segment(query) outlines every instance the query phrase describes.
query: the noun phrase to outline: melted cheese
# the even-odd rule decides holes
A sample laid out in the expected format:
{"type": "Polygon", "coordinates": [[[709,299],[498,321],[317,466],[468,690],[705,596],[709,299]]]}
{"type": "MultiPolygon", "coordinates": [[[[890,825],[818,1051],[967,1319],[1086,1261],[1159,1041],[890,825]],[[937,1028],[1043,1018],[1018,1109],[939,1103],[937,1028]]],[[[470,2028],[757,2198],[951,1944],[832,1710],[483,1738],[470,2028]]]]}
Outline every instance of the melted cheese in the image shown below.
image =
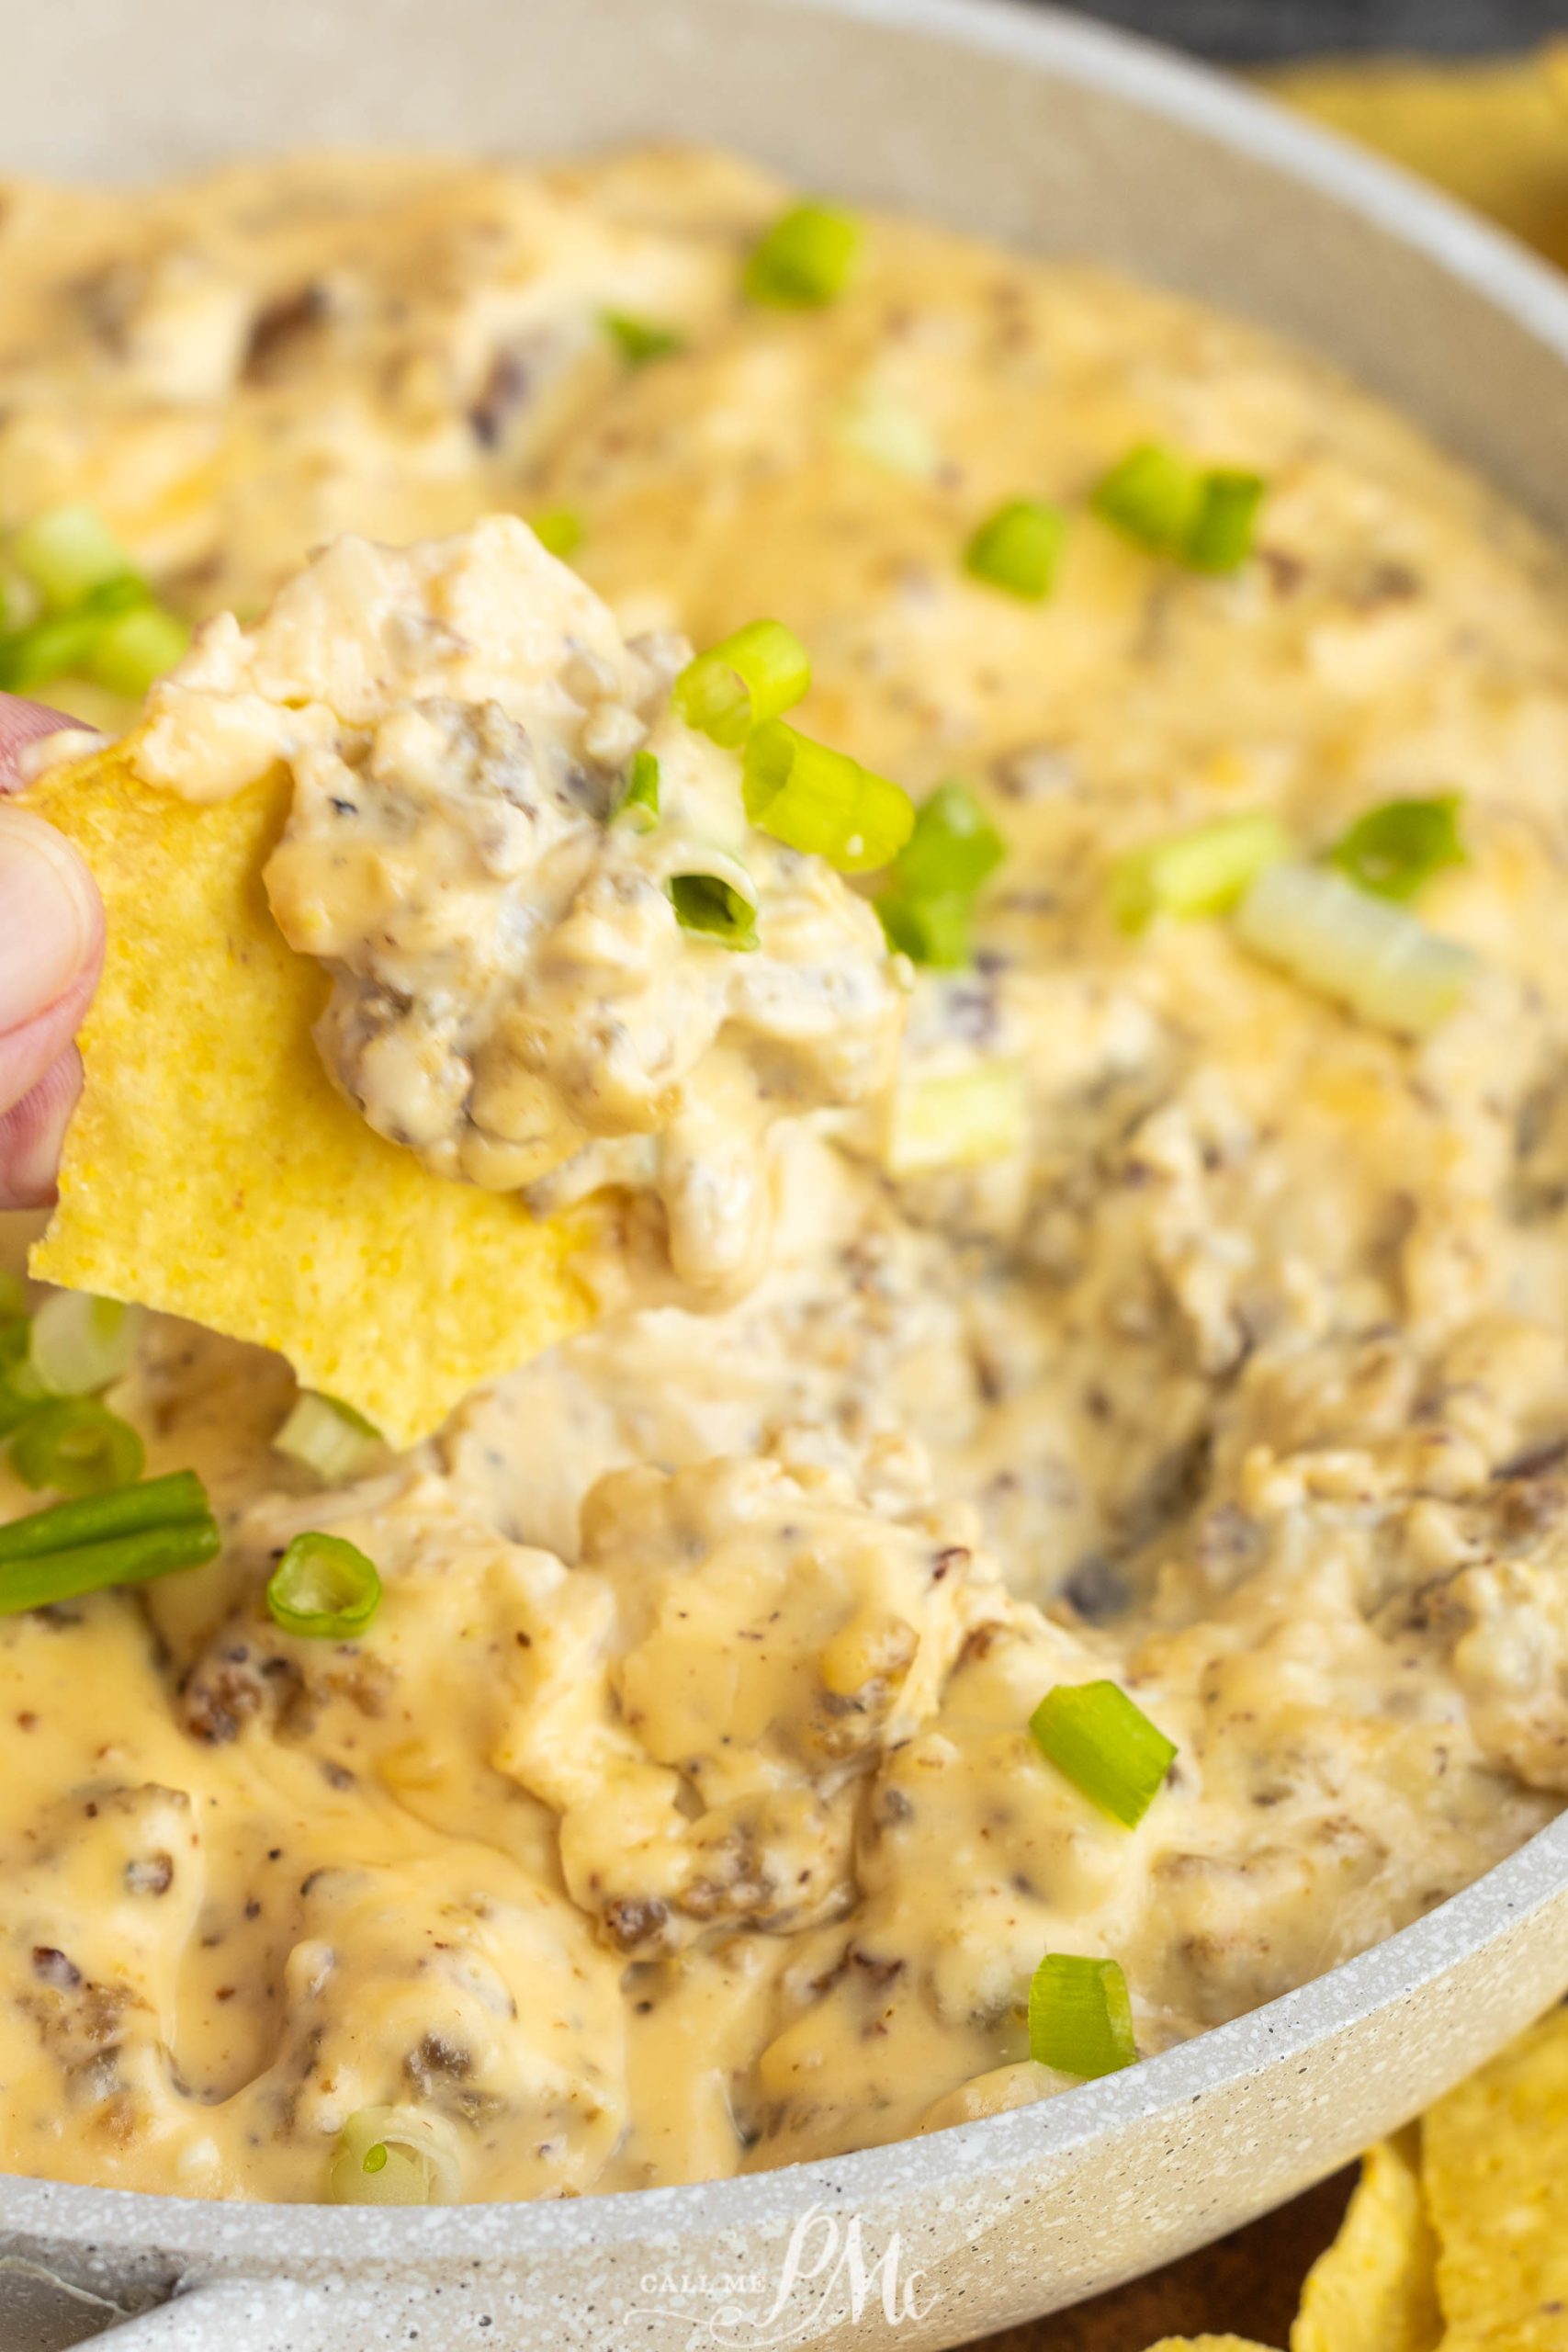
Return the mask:
{"type": "Polygon", "coordinates": [[[153,1467],[199,1467],[223,1512],[225,1553],[210,1569],[0,1625],[0,2158],[21,2171],[229,2196],[321,2197],[351,2112],[411,2108],[439,2135],[465,2197],[560,2194],[688,2179],[864,2144],[1063,2089],[1027,2057],[1021,2004],[1044,1950],[1116,1956],[1146,2052],[1266,1999],[1416,1917],[1511,1849],[1568,1795],[1568,1493],[1555,1474],[1568,1430],[1568,998],[1557,941],[1568,841],[1568,606],[1558,561],[1472,481],[1325,369],[1203,311],[1078,267],[1030,266],[906,222],[870,223],[864,276],[836,306],[804,316],[746,308],[739,263],[784,193],[739,164],[663,153],[538,175],[435,163],[298,163],[130,199],[13,188],[0,237],[0,521],[86,496],[194,617],[232,605],[248,620],[314,545],[341,528],[401,543],[499,511],[581,510],[581,569],[626,634],[675,628],[700,642],[767,612],[807,639],[817,677],[805,724],[917,788],[962,770],[1008,837],[973,972],[919,979],[903,1051],[906,1084],[1001,1059],[1023,1073],[1027,1139],[994,1163],[894,1178],[878,1106],[781,1123],[769,1264],[722,1312],[634,1305],[468,1403],[431,1446],[327,1495],[268,1451],[290,1393],[277,1364],[164,1324],[114,1400],[147,1435],[153,1467]],[[1230,808],[1274,808],[1310,852],[1390,795],[1460,788],[1471,863],[1431,886],[1421,912],[1486,967],[1464,1010],[1418,1048],[1363,1028],[1247,958],[1221,923],[1115,932],[1105,884],[1118,852],[1230,808]],[[1148,436],[1268,477],[1258,558],[1220,582],[1154,562],[1082,513],[1097,474],[1148,436]],[[1171,1778],[1135,1832],[1105,1818],[1032,1747],[1026,1720],[1045,1688],[1108,1674],[1179,1744],[1171,1778]],[[260,1597],[278,1549],[307,1526],[339,1528],[378,1561],[383,1609],[355,1645],[284,1635],[260,1597]],[[1017,605],[964,574],[966,535],[1002,496],[1055,497],[1076,515],[1054,600],[1017,605]],[[673,325],[684,349],[633,371],[601,326],[607,308],[673,325]]]}

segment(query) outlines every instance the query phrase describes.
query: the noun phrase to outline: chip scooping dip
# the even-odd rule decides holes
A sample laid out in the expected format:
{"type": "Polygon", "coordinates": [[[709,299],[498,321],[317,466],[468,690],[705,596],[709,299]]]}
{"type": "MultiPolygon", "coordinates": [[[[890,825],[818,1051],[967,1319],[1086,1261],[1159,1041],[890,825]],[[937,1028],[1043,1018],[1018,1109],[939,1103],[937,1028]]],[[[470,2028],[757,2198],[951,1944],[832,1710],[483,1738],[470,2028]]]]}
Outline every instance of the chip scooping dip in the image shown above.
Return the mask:
{"type": "MultiPolygon", "coordinates": [[[[653,1285],[717,1305],[760,1272],[772,1210],[772,1127],[794,1113],[872,1100],[890,1080],[908,993],[876,915],[835,869],[846,856],[801,856],[787,821],[769,811],[774,839],[748,827],[739,752],[674,715],[669,692],[691,649],[671,635],[625,639],[607,607],[513,516],[495,516],[462,537],[395,550],[347,537],[310,560],[250,630],[223,615],[150,698],[143,724],[121,747],[42,781],[30,801],[80,845],[107,899],[109,961],[83,1046],[88,1082],[63,1160],[59,1210],[32,1265],[51,1280],[159,1306],[285,1353],[305,1382],[355,1406],[396,1445],[427,1435],[474,1386],[517,1365],[588,1318],[591,1278],[570,1267],[596,1223],[619,1238],[615,1280],[646,1257],[653,1285]],[[602,1217],[590,1203],[637,1198],[644,1214],[602,1217]]],[[[838,761],[893,826],[884,858],[913,822],[903,793],[838,761]]],[[[790,633],[764,623],[764,638],[805,692],[806,655],[790,633]]]]}
{"type": "Polygon", "coordinates": [[[57,1212],[31,1262],[50,1281],[152,1305],[282,1351],[305,1382],[351,1402],[398,1444],[429,1432],[464,1393],[588,1319],[588,1296],[570,1271],[586,1220],[537,1221],[516,1198],[444,1181],[373,1131],[330,1083],[310,1035],[328,991],[319,967],[288,948],[267,908],[260,873],[288,808],[288,779],[277,770],[228,800],[198,806],[140,782],[120,750],[48,775],[28,799],[83,851],[107,903],[108,946],[103,979],[81,1041],[87,1082],[66,1142],[57,1212]]]}

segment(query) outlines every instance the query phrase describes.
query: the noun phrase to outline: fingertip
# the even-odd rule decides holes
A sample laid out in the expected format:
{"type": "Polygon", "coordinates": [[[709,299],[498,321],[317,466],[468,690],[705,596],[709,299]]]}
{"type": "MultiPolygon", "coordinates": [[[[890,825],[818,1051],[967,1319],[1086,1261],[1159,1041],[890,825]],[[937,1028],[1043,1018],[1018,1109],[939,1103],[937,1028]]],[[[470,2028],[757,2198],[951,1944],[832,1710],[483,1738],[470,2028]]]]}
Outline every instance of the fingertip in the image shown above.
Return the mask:
{"type": "Polygon", "coordinates": [[[83,1078],[81,1059],[73,1046],[59,1057],[34,1087],[0,1119],[0,1210],[35,1208],[51,1205],[57,1197],[57,1175],[65,1133],[81,1091],[83,1078]]]}

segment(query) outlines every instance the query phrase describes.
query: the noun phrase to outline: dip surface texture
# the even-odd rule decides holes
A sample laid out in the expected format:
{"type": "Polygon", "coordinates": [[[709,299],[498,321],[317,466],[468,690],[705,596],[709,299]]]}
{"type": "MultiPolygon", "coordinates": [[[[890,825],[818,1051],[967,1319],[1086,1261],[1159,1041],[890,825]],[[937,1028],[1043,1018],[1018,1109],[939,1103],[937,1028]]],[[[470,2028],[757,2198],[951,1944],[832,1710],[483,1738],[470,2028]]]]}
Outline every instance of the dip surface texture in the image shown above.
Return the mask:
{"type": "MultiPolygon", "coordinates": [[[[341,2135],[365,2111],[424,2153],[442,2195],[523,2197],[687,2181],[877,2143],[1070,2086],[1027,2054],[1031,1973],[1046,1951],[1115,1959],[1145,2054],[1269,1998],[1420,1916],[1514,1848],[1568,1798],[1568,595],[1556,555],[1471,478],[1328,371],[1244,328],[1083,267],[1026,264],[901,221],[866,221],[859,275],[834,303],[791,311],[742,298],[746,256],[788,195],[722,158],[654,153],[542,172],[376,160],[247,168],[198,187],[113,197],[8,187],[0,220],[0,528],[65,499],[100,508],[164,595],[199,620],[231,609],[162,690],[148,737],[179,790],[222,789],[223,756],[292,767],[295,815],[268,875],[284,930],[333,972],[323,1056],[375,1125],[465,1181],[613,1184],[656,1201],[678,1280],[476,1396],[414,1453],[370,1452],[361,1476],[324,1490],[270,1442],[290,1408],[292,1377],[277,1361],[165,1319],[107,1400],[144,1435],[151,1470],[199,1469],[225,1529],[212,1567],[0,1622],[0,2165],[22,2172],[213,2197],[343,2195],[341,2135]],[[972,965],[919,972],[885,953],[853,885],[766,844],[757,885],[761,948],[735,955],[680,932],[660,838],[605,829],[614,775],[649,745],[710,852],[728,790],[667,707],[672,636],[702,645],[762,615],[812,654],[810,732],[922,794],[961,775],[983,801],[1008,856],[985,885],[972,965]],[[1267,810],[1314,858],[1371,808],[1398,797],[1461,796],[1466,861],[1423,890],[1420,918],[1476,960],[1458,1008],[1419,1043],[1343,1012],[1247,952],[1227,920],[1118,928],[1114,862],[1214,819],[1267,810]],[[1089,494],[1130,447],[1168,443],[1207,465],[1250,469],[1269,486],[1249,558],[1223,578],[1150,556],[1089,510],[1089,494]],[[1135,1828],[1099,1809],[1031,1737],[1029,1719],[1058,1684],[1113,1679],[1178,1747],[1170,1774],[1135,1828]],[[514,594],[558,628],[538,658],[516,648],[482,678],[428,633],[404,634],[404,689],[344,686],[367,617],[470,598],[468,651],[514,594]],[[348,1537],[377,1562],[378,1612],[346,1642],[285,1633],[265,1586],[295,1534],[348,1537]],[[970,535],[1004,500],[1041,498],[1069,511],[1055,588],[1036,604],[968,574],[970,535]],[[579,517],[588,593],[505,518],[579,517]],[[590,1030],[616,988],[658,1013],[618,1058],[590,1030]],[[980,1145],[955,1108],[976,1083],[1010,1106],[980,1145]],[[344,801],[370,790],[370,846],[344,858],[344,801]],[[643,359],[604,322],[629,315],[679,346],[643,359]],[[428,922],[389,935],[434,875],[428,922]]],[[[0,1517],[37,1498],[0,1467],[0,1517]]]]}

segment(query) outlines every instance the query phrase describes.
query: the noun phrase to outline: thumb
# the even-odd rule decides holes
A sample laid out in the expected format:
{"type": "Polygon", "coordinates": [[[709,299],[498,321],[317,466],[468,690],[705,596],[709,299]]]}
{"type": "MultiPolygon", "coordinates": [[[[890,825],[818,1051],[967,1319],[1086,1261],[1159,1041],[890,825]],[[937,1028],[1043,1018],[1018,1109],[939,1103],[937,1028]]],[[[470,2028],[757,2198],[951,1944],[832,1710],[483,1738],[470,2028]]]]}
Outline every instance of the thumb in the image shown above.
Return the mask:
{"type": "Polygon", "coordinates": [[[74,1094],[71,1042],[90,999],[102,954],[103,921],[97,895],[85,868],[68,842],[36,817],[0,800],[0,1206],[22,1204],[50,1196],[53,1159],[74,1094]]]}

